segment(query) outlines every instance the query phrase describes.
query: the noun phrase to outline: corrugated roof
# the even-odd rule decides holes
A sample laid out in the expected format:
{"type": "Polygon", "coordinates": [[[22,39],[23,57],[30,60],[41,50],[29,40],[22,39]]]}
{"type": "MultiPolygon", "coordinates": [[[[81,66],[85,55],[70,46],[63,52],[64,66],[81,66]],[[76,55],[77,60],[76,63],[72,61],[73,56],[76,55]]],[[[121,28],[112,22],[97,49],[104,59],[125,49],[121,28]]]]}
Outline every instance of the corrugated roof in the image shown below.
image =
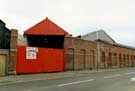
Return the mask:
{"type": "Polygon", "coordinates": [[[115,42],[115,40],[112,39],[104,30],[101,29],[102,30],[95,31],[91,33],[88,33],[88,34],[81,36],[82,39],[87,39],[85,37],[95,34],[96,37],[95,37],[95,39],[89,39],[89,40],[93,40],[93,41],[102,41],[102,42],[108,43],[116,46],[124,47],[124,48],[132,49],[135,50],[135,48],[130,46],[125,45],[115,42]],[[111,40],[110,42],[105,39],[101,38],[101,36],[100,36],[100,32],[103,32],[105,35],[104,36],[106,35],[111,40]],[[97,36],[98,36],[98,37],[97,36]],[[112,41],[112,42],[111,42],[112,41]]]}
{"type": "Polygon", "coordinates": [[[84,39],[85,39],[89,38],[88,40],[94,40],[92,41],[97,40],[103,40],[107,41],[111,43],[115,43],[115,42],[104,30],[100,29],[100,30],[95,31],[82,36],[80,36],[84,39]],[[89,37],[89,36],[93,36],[93,38],[94,39],[90,38],[89,37]],[[92,35],[96,35],[94,36],[92,35]]]}
{"type": "Polygon", "coordinates": [[[67,32],[63,29],[50,20],[51,19],[46,18],[46,19],[42,21],[30,28],[24,32],[24,34],[29,35],[66,35],[69,33],[67,32]]]}

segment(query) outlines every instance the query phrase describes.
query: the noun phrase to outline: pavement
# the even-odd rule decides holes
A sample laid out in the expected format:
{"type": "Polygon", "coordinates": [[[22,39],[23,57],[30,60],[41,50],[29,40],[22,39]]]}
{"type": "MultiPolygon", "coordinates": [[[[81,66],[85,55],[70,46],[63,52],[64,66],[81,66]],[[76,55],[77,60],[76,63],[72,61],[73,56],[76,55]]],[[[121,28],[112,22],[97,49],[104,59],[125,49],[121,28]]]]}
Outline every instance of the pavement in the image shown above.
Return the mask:
{"type": "Polygon", "coordinates": [[[20,75],[14,76],[0,77],[0,91],[39,91],[71,91],[69,90],[74,91],[135,91],[135,67],[130,67],[132,68],[111,69],[93,70],[92,71],[88,70],[76,71],[71,71],[54,73],[50,73],[34,74],[20,75]]]}

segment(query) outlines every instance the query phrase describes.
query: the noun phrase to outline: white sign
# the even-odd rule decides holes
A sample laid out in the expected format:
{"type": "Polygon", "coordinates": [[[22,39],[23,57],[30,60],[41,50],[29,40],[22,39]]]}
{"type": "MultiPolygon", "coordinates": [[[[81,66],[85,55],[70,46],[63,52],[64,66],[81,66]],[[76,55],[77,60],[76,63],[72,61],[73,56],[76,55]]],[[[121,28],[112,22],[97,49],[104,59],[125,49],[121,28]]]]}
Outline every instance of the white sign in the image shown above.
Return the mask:
{"type": "Polygon", "coordinates": [[[26,47],[26,59],[37,59],[37,56],[38,48],[34,47],[26,47]]]}

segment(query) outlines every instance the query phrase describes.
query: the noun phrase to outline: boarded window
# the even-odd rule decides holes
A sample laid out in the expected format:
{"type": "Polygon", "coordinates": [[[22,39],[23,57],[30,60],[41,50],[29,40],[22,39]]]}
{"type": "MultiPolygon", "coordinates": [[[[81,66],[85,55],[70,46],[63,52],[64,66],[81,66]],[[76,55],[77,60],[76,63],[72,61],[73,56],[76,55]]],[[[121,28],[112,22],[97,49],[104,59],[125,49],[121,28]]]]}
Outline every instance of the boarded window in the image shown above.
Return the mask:
{"type": "Polygon", "coordinates": [[[86,50],[85,53],[85,67],[86,69],[90,69],[94,68],[95,64],[94,59],[94,50],[86,50]]]}
{"type": "Polygon", "coordinates": [[[108,66],[111,67],[112,65],[112,53],[109,52],[108,61],[108,66]]]}
{"type": "Polygon", "coordinates": [[[119,54],[119,66],[122,67],[122,56],[123,55],[119,54]]]}
{"type": "Polygon", "coordinates": [[[127,55],[127,63],[129,66],[129,55],[127,55]]]}
{"type": "Polygon", "coordinates": [[[131,54],[131,66],[133,63],[133,56],[131,54]]]}
{"type": "Polygon", "coordinates": [[[83,69],[85,68],[85,51],[86,50],[82,49],[80,51],[80,60],[79,65],[80,67],[78,68],[83,69]]]}
{"type": "Polygon", "coordinates": [[[127,65],[126,64],[126,57],[124,53],[123,58],[123,66],[127,65]]]}
{"type": "Polygon", "coordinates": [[[113,58],[114,62],[113,61],[115,67],[117,64],[117,55],[118,54],[114,53],[114,60],[113,58]]]}
{"type": "Polygon", "coordinates": [[[65,70],[73,70],[74,68],[74,49],[70,48],[68,48],[65,55],[65,70]]]}
{"type": "Polygon", "coordinates": [[[103,68],[105,68],[105,52],[102,52],[101,61],[102,59],[103,68]]]}

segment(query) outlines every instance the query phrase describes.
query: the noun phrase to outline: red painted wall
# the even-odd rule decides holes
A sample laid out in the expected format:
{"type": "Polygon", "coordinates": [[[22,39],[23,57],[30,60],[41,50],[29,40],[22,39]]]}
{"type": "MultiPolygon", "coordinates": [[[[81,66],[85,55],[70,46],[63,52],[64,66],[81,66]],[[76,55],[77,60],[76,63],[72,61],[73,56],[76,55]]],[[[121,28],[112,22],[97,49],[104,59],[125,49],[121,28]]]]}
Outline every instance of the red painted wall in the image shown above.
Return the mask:
{"type": "Polygon", "coordinates": [[[18,46],[17,51],[17,56],[16,71],[17,74],[32,73],[48,72],[64,71],[64,53],[63,49],[59,49],[45,48],[38,48],[37,57],[37,59],[26,59],[26,46],[18,46]]]}

